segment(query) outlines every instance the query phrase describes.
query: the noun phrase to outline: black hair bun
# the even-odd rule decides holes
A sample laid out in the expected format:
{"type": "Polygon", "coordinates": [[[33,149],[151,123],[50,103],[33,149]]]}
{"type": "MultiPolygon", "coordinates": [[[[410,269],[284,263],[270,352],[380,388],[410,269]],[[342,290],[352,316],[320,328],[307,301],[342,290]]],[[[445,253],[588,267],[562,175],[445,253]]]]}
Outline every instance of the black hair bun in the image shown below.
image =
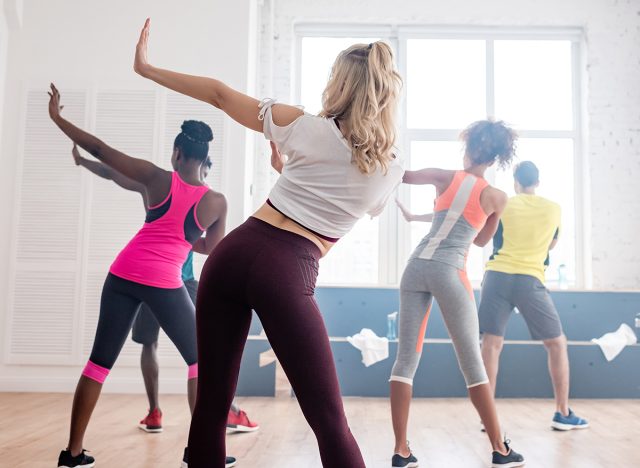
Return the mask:
{"type": "Polygon", "coordinates": [[[207,143],[213,140],[213,134],[211,128],[205,123],[201,121],[191,120],[185,120],[181,126],[182,133],[186,135],[192,140],[201,143],[207,143]]]}

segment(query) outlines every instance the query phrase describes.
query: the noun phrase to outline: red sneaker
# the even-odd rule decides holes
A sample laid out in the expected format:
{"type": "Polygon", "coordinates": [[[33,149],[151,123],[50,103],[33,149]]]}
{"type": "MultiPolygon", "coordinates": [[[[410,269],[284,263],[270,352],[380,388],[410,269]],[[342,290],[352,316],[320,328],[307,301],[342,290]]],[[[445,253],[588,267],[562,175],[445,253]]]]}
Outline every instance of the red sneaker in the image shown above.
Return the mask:
{"type": "Polygon", "coordinates": [[[258,423],[250,421],[246,413],[241,410],[237,413],[232,410],[229,410],[228,418],[226,427],[227,429],[227,433],[240,432],[252,432],[257,431],[259,427],[258,423]]]}
{"type": "Polygon", "coordinates": [[[142,430],[149,433],[159,433],[163,431],[162,424],[162,413],[159,408],[155,408],[154,410],[149,412],[147,416],[142,420],[140,422],[138,427],[142,430]]]}

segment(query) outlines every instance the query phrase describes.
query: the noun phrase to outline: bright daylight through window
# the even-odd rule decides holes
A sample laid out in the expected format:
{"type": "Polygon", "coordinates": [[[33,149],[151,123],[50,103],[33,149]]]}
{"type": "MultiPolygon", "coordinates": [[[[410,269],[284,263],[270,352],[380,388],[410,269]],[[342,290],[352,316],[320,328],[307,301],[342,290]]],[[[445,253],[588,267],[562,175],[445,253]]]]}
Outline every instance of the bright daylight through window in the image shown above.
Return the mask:
{"type": "MultiPolygon", "coordinates": [[[[299,101],[309,113],[317,113],[321,107],[321,96],[334,59],[341,50],[356,42],[367,43],[380,39],[388,41],[395,48],[399,69],[404,78],[404,98],[399,109],[398,148],[406,168],[439,167],[449,169],[461,168],[463,153],[457,134],[469,123],[492,116],[513,126],[520,135],[516,161],[531,160],[540,168],[540,186],[538,193],[560,204],[563,210],[560,241],[550,256],[547,279],[551,286],[575,284],[579,273],[576,263],[580,217],[576,197],[580,157],[577,146],[580,140],[576,103],[577,43],[571,38],[551,38],[519,35],[494,37],[477,33],[442,37],[417,30],[397,35],[382,34],[377,37],[335,37],[329,27],[324,35],[305,35],[303,30],[299,31],[299,101]]],[[[392,215],[360,220],[349,235],[342,239],[321,263],[319,284],[396,285],[410,252],[431,226],[426,223],[407,223],[399,216],[391,199],[388,208],[392,215]],[[382,242],[394,242],[394,246],[385,246],[382,242]]],[[[431,186],[401,187],[397,194],[415,214],[429,213],[433,207],[435,192],[431,186]]],[[[491,243],[483,249],[473,246],[468,257],[469,276],[476,284],[482,279],[484,264],[493,249],[491,243]]],[[[514,195],[511,169],[502,171],[491,168],[486,178],[509,195],[514,195]]]]}

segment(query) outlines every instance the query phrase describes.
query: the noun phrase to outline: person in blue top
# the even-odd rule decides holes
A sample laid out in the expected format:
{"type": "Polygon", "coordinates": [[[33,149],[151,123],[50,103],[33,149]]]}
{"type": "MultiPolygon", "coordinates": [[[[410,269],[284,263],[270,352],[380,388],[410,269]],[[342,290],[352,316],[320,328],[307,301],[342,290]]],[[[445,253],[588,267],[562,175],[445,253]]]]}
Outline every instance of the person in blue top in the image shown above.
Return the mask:
{"type": "MultiPolygon", "coordinates": [[[[138,427],[143,430],[150,433],[158,433],[163,431],[162,424],[162,413],[159,406],[158,390],[159,386],[159,369],[157,351],[159,332],[160,326],[147,304],[141,303],[133,325],[132,334],[133,341],[142,345],[141,360],[140,359],[142,373],[149,404],[149,410],[147,416],[141,420],[138,427]]],[[[111,180],[119,186],[127,190],[141,194],[144,209],[148,211],[148,203],[144,186],[132,180],[103,163],[82,157],[75,143],[72,152],[73,158],[76,165],[87,169],[94,174],[106,180],[111,180]]],[[[227,427],[227,432],[251,432],[260,428],[256,422],[250,420],[245,412],[233,404],[228,416],[227,427]]],[[[192,301],[195,306],[198,286],[198,282],[195,278],[193,267],[193,251],[190,251],[182,269],[182,279],[192,301]]],[[[205,181],[212,166],[212,162],[208,157],[201,168],[201,180],[205,181]]]]}

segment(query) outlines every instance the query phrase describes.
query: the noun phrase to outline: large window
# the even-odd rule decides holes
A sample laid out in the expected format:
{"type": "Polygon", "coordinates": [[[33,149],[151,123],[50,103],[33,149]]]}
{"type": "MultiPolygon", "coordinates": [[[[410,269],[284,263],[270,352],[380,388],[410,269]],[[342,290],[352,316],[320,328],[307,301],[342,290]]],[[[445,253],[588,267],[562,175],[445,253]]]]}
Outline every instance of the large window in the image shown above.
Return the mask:
{"type": "MultiPolygon", "coordinates": [[[[581,197],[575,195],[583,190],[581,176],[579,31],[503,30],[455,30],[422,28],[413,26],[394,30],[356,27],[352,29],[307,28],[298,26],[297,90],[300,102],[313,114],[321,108],[320,98],[334,60],[339,51],[356,42],[367,43],[377,39],[387,40],[396,51],[399,69],[404,78],[403,100],[399,110],[399,149],[406,168],[436,167],[452,169],[462,168],[463,149],[458,139],[459,132],[471,122],[490,116],[505,121],[516,129],[520,136],[516,161],[531,160],[540,168],[541,182],[538,193],[559,203],[563,213],[560,243],[551,253],[547,279],[551,287],[558,283],[559,270],[564,270],[568,284],[582,286],[582,263],[578,261],[583,250],[581,197]]],[[[321,262],[320,284],[361,284],[396,285],[409,254],[431,226],[425,223],[405,224],[392,200],[381,218],[362,220],[321,262]]],[[[417,214],[432,211],[436,191],[431,187],[402,186],[397,195],[417,214]]],[[[472,246],[468,261],[469,277],[478,284],[492,248],[491,243],[483,249],[472,246]]],[[[485,175],[490,182],[510,195],[514,195],[512,172],[492,169],[485,175]]]]}

